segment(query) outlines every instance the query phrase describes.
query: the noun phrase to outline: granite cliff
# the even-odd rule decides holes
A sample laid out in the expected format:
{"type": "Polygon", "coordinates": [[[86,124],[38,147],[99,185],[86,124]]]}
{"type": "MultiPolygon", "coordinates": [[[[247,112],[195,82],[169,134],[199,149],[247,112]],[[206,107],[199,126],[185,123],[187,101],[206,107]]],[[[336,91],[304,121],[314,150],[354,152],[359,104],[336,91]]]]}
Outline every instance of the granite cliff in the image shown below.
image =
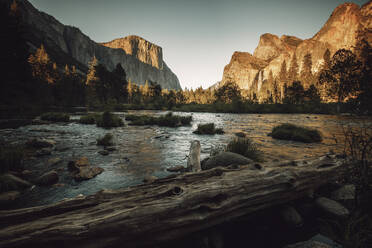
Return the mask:
{"type": "MultiPolygon", "coordinates": [[[[130,36],[110,42],[100,44],[92,40],[77,28],[64,25],[53,17],[36,9],[33,5],[26,0],[17,0],[18,7],[20,10],[25,27],[27,31],[25,35],[31,49],[34,50],[43,44],[52,59],[61,65],[67,64],[76,66],[81,73],[86,73],[88,68],[88,64],[94,56],[111,71],[120,62],[127,74],[127,79],[138,84],[144,84],[147,80],[159,83],[163,88],[172,89],[181,89],[179,81],[177,77],[163,61],[163,57],[162,48],[143,39],[137,36],[130,36]]],[[[14,0],[0,0],[4,2],[10,3],[14,0]]]]}
{"type": "MultiPolygon", "coordinates": [[[[221,83],[229,81],[235,82],[243,89],[248,90],[249,94],[256,94],[257,98],[261,101],[268,97],[268,92],[273,90],[272,80],[268,80],[272,72],[273,78],[278,78],[283,61],[286,61],[287,71],[295,55],[298,65],[298,74],[302,71],[303,65],[302,60],[307,53],[311,53],[312,65],[312,73],[315,74],[320,70],[324,62],[323,55],[328,48],[332,56],[337,50],[342,48],[351,49],[355,46],[358,32],[363,33],[369,42],[372,43],[372,2],[370,1],[361,7],[352,3],[346,3],[339,6],[335,9],[328,20],[318,33],[315,34],[312,38],[303,40],[297,37],[284,35],[280,37],[276,35],[267,33],[262,35],[257,47],[252,55],[246,52],[235,52],[232,57],[229,64],[225,66],[221,83]]],[[[303,82],[305,88],[309,87],[309,82],[303,82]]],[[[283,87],[279,81],[279,87],[283,87]]]]}

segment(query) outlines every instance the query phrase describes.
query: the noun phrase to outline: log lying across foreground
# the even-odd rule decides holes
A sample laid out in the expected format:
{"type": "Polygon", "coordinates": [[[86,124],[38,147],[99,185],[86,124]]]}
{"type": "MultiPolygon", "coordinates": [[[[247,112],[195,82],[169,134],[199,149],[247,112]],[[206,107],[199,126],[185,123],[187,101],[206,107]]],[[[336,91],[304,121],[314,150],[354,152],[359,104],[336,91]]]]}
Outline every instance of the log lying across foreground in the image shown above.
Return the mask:
{"type": "Polygon", "coordinates": [[[204,229],[271,206],[288,202],[302,197],[338,176],[340,171],[345,165],[341,159],[326,157],[294,163],[272,164],[263,164],[264,169],[253,169],[260,166],[248,165],[230,168],[217,168],[210,170],[198,172],[192,172],[158,180],[150,184],[146,184],[115,191],[105,190],[90,196],[66,200],[52,205],[7,211],[0,211],[0,247],[102,247],[138,247],[176,239],[188,234],[204,229]]]}

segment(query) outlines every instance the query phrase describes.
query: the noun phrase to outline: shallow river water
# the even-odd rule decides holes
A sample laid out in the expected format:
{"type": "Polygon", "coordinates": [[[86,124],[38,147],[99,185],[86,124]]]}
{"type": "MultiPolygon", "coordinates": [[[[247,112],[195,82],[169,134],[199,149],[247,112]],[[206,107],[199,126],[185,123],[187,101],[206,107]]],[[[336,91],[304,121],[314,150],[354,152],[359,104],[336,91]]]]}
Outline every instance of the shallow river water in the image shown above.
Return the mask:
{"type": "MultiPolygon", "coordinates": [[[[60,178],[58,187],[36,187],[23,193],[21,197],[12,208],[34,206],[51,203],[67,198],[75,197],[80,194],[89,195],[103,189],[116,189],[142,183],[145,176],[152,175],[159,177],[164,177],[170,174],[166,169],[170,167],[181,165],[186,166],[186,156],[189,150],[190,141],[197,139],[201,144],[201,159],[208,157],[212,147],[219,145],[225,145],[234,137],[236,132],[243,132],[254,141],[263,152],[265,161],[278,160],[289,160],[322,155],[331,151],[341,151],[342,147],[341,142],[342,132],[341,125],[352,123],[350,117],[340,116],[297,114],[226,114],[204,113],[173,113],[180,115],[193,115],[193,121],[191,126],[174,128],[151,126],[125,126],[108,130],[91,125],[84,125],[76,123],[63,124],[33,125],[21,127],[17,129],[6,129],[0,130],[0,138],[10,143],[22,143],[32,138],[38,137],[54,140],[57,147],[64,147],[68,150],[60,151],[54,151],[49,155],[27,161],[27,169],[33,171],[33,178],[54,169],[58,171],[60,178]],[[323,143],[307,144],[298,142],[278,140],[273,139],[267,135],[275,125],[287,122],[319,129],[323,135],[323,143]],[[75,182],[67,171],[67,162],[83,156],[87,157],[92,165],[102,167],[104,172],[91,180],[80,182],[75,182]],[[117,150],[104,157],[98,153],[103,148],[96,145],[96,139],[109,132],[114,135],[114,142],[117,150]],[[218,127],[223,127],[226,133],[222,135],[197,135],[192,133],[199,123],[207,123],[212,121],[218,127]],[[56,165],[48,165],[48,160],[58,157],[64,161],[56,165]]],[[[163,111],[131,111],[131,113],[160,115],[166,113],[163,111]]],[[[356,125],[362,121],[371,123],[372,119],[367,120],[358,120],[356,125]]],[[[124,119],[125,113],[116,113],[124,119]]],[[[72,116],[72,120],[80,117],[72,116]]]]}

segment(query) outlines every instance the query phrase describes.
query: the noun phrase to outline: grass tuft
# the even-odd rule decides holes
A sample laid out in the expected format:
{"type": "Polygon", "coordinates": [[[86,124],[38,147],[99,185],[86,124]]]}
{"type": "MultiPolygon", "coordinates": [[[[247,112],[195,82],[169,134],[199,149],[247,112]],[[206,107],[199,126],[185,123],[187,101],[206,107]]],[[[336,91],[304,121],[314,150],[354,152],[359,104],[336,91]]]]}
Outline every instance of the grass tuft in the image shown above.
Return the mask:
{"type": "Polygon", "coordinates": [[[40,116],[41,120],[47,121],[58,122],[68,122],[70,120],[70,116],[68,114],[64,113],[48,112],[49,113],[45,113],[40,116]]]}
{"type": "Polygon", "coordinates": [[[172,112],[170,112],[165,115],[164,115],[157,117],[150,116],[144,115],[126,115],[125,119],[132,122],[128,125],[135,125],[139,126],[146,125],[154,125],[170,127],[175,127],[187,125],[191,125],[190,124],[192,120],[192,116],[179,116],[175,115],[174,116],[172,112]]]}
{"type": "Polygon", "coordinates": [[[113,144],[113,135],[110,133],[105,134],[104,136],[97,139],[97,145],[102,146],[112,146],[113,144]]]}
{"type": "Polygon", "coordinates": [[[200,135],[206,134],[210,135],[217,134],[224,134],[224,132],[222,128],[216,128],[214,123],[209,123],[205,124],[198,124],[197,130],[196,130],[192,133],[198,134],[202,134],[200,135]]]}
{"type": "Polygon", "coordinates": [[[236,137],[229,142],[226,148],[226,151],[236,153],[258,162],[262,162],[263,160],[262,156],[263,157],[262,153],[257,146],[251,139],[246,137],[242,138],[240,137],[236,137]]]}
{"type": "Polygon", "coordinates": [[[105,111],[102,115],[97,118],[96,119],[96,123],[98,127],[110,128],[111,127],[119,127],[124,125],[124,124],[121,118],[116,115],[113,114],[108,111],[105,111]]]}
{"type": "Polygon", "coordinates": [[[273,128],[272,132],[268,135],[272,137],[272,138],[286,140],[290,140],[302,142],[307,143],[320,142],[322,141],[322,137],[321,133],[317,130],[305,127],[298,126],[291,124],[285,123],[287,124],[282,124],[273,128]]]}

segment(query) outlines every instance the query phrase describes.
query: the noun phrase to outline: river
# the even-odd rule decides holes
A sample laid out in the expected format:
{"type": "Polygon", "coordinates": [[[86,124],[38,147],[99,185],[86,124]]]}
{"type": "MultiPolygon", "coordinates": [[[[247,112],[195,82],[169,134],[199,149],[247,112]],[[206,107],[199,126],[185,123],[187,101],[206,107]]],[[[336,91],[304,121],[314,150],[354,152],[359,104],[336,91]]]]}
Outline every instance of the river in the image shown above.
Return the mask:
{"type": "MultiPolygon", "coordinates": [[[[22,143],[32,138],[44,138],[56,141],[58,147],[64,147],[68,150],[53,151],[51,155],[36,158],[26,161],[26,168],[33,172],[33,178],[52,170],[57,170],[60,177],[58,186],[50,187],[35,187],[23,193],[11,208],[36,206],[56,202],[66,198],[72,198],[80,194],[89,195],[103,189],[116,189],[136,185],[142,183],[145,176],[152,175],[161,178],[170,174],[166,169],[170,167],[181,165],[186,166],[186,156],[189,150],[190,141],[197,139],[201,144],[201,159],[208,157],[213,146],[225,145],[234,137],[236,132],[243,132],[254,141],[263,152],[265,161],[280,160],[291,160],[323,155],[331,151],[342,152],[342,125],[354,124],[358,125],[362,122],[372,123],[372,119],[363,119],[353,120],[349,117],[345,116],[315,115],[303,114],[226,114],[204,113],[180,113],[174,112],[178,115],[193,115],[193,121],[191,126],[174,128],[151,126],[125,126],[108,130],[91,125],[84,125],[77,123],[38,125],[23,126],[17,129],[6,129],[0,130],[0,138],[5,140],[9,143],[22,143]],[[324,135],[321,143],[306,144],[298,142],[271,139],[268,135],[273,127],[282,123],[291,123],[318,129],[324,135]],[[76,183],[67,170],[67,162],[83,156],[88,157],[90,164],[104,168],[104,172],[91,180],[76,183]],[[97,153],[104,148],[96,146],[96,139],[108,132],[112,133],[117,150],[104,157],[97,153]],[[197,135],[192,133],[199,123],[207,123],[212,121],[218,127],[223,127],[225,135],[197,135]],[[54,166],[48,165],[48,160],[57,157],[64,161],[54,166]]],[[[131,114],[150,114],[155,115],[164,114],[164,111],[130,111],[131,114]]],[[[124,119],[125,113],[116,113],[124,119]]],[[[80,119],[76,114],[72,119],[80,119]]]]}

